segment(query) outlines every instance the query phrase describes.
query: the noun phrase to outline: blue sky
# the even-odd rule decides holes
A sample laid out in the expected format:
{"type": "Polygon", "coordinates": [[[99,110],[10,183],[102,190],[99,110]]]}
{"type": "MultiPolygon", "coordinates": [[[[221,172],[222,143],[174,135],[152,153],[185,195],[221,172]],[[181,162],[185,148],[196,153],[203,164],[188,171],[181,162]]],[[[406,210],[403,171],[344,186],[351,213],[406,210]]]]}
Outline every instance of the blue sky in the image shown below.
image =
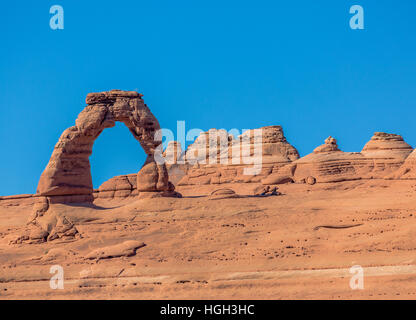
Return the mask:
{"type": "MultiPolygon", "coordinates": [[[[0,137],[2,142],[0,195],[34,193],[40,176],[62,131],[71,126],[84,106],[86,93],[113,89],[138,90],[163,127],[175,130],[177,120],[185,120],[187,129],[200,128],[248,129],[269,125],[282,125],[288,140],[305,156],[330,135],[336,137],[343,151],[360,151],[376,130],[401,134],[411,146],[416,146],[415,116],[416,112],[416,2],[387,0],[245,1],[98,1],[58,0],[53,1],[20,1],[3,3],[0,18],[1,39],[0,62],[0,137]],[[365,30],[350,30],[349,25],[349,8],[356,3],[364,7],[365,13],[365,30]],[[49,26],[49,8],[56,3],[64,8],[65,30],[51,30],[49,26]]],[[[93,179],[96,187],[112,176],[137,172],[145,159],[144,152],[125,127],[120,125],[105,131],[96,141],[91,159],[93,179]]]]}

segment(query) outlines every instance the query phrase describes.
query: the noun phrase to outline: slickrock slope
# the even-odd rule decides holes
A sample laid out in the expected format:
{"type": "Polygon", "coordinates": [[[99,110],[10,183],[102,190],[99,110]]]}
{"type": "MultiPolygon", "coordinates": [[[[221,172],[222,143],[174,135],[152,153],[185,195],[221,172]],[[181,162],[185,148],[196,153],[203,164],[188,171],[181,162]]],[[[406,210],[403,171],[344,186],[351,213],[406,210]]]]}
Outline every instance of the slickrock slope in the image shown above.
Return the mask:
{"type": "Polygon", "coordinates": [[[405,179],[403,180],[410,179],[416,179],[416,148],[406,159],[403,165],[388,178],[397,179],[405,179]]]}
{"type": "Polygon", "coordinates": [[[236,184],[189,186],[178,187],[184,198],[139,199],[131,197],[122,202],[118,200],[96,199],[94,206],[52,204],[50,209],[65,216],[75,224],[80,236],[73,238],[63,237],[54,241],[35,244],[8,244],[25,225],[32,209],[30,205],[0,201],[0,299],[274,299],[416,299],[415,223],[416,183],[411,180],[361,180],[326,184],[288,184],[279,186],[280,196],[262,197],[249,196],[258,184],[241,184],[237,198],[230,189],[236,191],[236,184]],[[64,268],[64,290],[50,289],[50,267],[58,264],[64,268]],[[364,271],[364,290],[351,290],[349,268],[356,265],[362,266],[364,271]],[[228,189],[223,196],[217,195],[219,187],[228,189]]]}
{"type": "Polygon", "coordinates": [[[344,152],[339,149],[336,139],[329,137],[309,155],[300,158],[296,149],[288,143],[279,125],[250,130],[235,138],[226,131],[213,129],[200,135],[184,154],[178,142],[170,143],[164,153],[165,163],[158,162],[160,143],[153,138],[160,125],[137,92],[114,90],[87,95],[87,107],[80,113],[75,126],[65,130],[54,149],[51,159],[40,179],[37,194],[0,197],[0,299],[264,299],[367,299],[416,298],[416,260],[413,255],[416,250],[416,211],[416,152],[398,135],[377,132],[360,152],[344,152]],[[96,191],[92,189],[89,159],[94,141],[104,129],[114,126],[115,120],[124,122],[149,156],[139,173],[114,177],[103,183],[96,191]],[[364,269],[365,290],[350,290],[350,267],[359,265],[364,269]],[[64,290],[52,290],[50,286],[50,267],[57,265],[64,267],[64,290]]]}

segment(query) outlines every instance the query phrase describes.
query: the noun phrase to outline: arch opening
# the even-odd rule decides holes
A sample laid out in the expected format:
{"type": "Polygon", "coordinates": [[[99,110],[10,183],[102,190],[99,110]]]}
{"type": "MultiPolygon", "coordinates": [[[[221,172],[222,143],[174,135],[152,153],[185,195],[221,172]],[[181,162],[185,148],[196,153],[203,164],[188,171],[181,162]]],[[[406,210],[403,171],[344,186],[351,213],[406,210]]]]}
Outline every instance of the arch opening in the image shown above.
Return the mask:
{"type": "Polygon", "coordinates": [[[93,151],[94,142],[104,130],[115,126],[117,121],[124,123],[134,137],[140,144],[147,156],[145,164],[137,175],[137,188],[139,192],[160,192],[169,191],[173,187],[169,184],[167,171],[164,164],[157,164],[154,159],[155,152],[161,141],[155,141],[155,134],[160,128],[159,123],[142,99],[142,95],[134,91],[111,90],[106,92],[88,94],[86,100],[87,105],[75,121],[75,125],[64,131],[55,147],[50,160],[39,181],[37,192],[41,196],[53,197],[58,202],[79,202],[80,199],[68,199],[68,197],[83,196],[82,201],[93,201],[93,185],[91,172],[90,157],[93,151]]]}
{"type": "Polygon", "coordinates": [[[98,189],[103,183],[117,176],[126,175],[139,172],[146,160],[147,155],[131,134],[126,126],[121,122],[116,122],[114,127],[103,131],[98,138],[94,142],[92,155],[90,157],[91,172],[93,185],[93,189],[98,189]]]}

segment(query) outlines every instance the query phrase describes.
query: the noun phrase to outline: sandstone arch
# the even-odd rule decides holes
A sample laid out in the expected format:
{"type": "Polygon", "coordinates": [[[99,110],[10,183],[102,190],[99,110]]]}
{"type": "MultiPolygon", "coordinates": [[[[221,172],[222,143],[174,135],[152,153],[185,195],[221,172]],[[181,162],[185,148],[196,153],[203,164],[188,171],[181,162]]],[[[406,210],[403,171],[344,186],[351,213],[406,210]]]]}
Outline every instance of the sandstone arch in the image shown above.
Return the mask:
{"type": "Polygon", "coordinates": [[[39,181],[37,191],[38,195],[56,198],[68,198],[68,196],[81,196],[88,201],[92,201],[93,188],[89,158],[92,153],[93,144],[104,129],[115,126],[116,121],[123,122],[143,148],[147,155],[147,160],[138,175],[138,191],[169,191],[168,173],[164,164],[158,165],[154,160],[155,150],[161,143],[154,139],[155,132],[160,128],[159,123],[142,99],[142,95],[134,91],[111,90],[106,92],[88,94],[86,100],[87,105],[77,118],[75,125],[64,131],[55,147],[49,162],[39,181]]]}

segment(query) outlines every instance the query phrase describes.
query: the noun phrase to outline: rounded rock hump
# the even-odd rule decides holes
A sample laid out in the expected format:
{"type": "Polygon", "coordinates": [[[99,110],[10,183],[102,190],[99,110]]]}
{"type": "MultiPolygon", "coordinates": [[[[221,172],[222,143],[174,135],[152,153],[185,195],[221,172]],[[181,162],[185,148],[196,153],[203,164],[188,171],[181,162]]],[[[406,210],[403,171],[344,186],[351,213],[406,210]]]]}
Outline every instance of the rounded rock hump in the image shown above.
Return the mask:
{"type": "Polygon", "coordinates": [[[416,178],[416,156],[409,156],[413,149],[410,145],[406,143],[400,135],[377,132],[365,146],[361,152],[344,152],[338,149],[336,138],[329,137],[325,140],[325,144],[318,147],[311,154],[307,155],[280,169],[278,171],[262,181],[263,184],[276,184],[285,181],[291,178],[296,182],[302,182],[309,183],[308,179],[314,183],[320,183],[337,182],[362,179],[375,179],[392,178],[411,179],[416,178]],[[307,178],[312,177],[314,180],[307,178]]]}
{"type": "Polygon", "coordinates": [[[330,136],[325,140],[325,143],[315,149],[314,149],[313,153],[320,153],[333,152],[340,151],[342,150],[338,149],[337,140],[334,138],[330,136]]]}
{"type": "Polygon", "coordinates": [[[228,151],[234,139],[233,135],[229,134],[226,130],[222,129],[217,129],[213,128],[206,132],[201,132],[194,142],[187,149],[185,153],[185,159],[188,164],[193,165],[198,163],[205,164],[212,164],[227,163],[230,155],[228,151]]]}
{"type": "Polygon", "coordinates": [[[324,144],[318,147],[310,154],[305,156],[282,168],[261,182],[266,185],[294,182],[306,183],[312,185],[318,182],[335,182],[356,179],[355,170],[352,163],[363,157],[357,153],[350,153],[344,152],[339,149],[335,138],[330,136],[326,139],[324,144]]]}
{"type": "Polygon", "coordinates": [[[227,188],[220,188],[222,189],[217,189],[212,192],[209,197],[209,200],[217,200],[224,199],[237,198],[239,197],[234,190],[227,188]]]}
{"type": "Polygon", "coordinates": [[[116,176],[106,181],[96,190],[94,190],[94,198],[107,199],[109,200],[114,199],[124,199],[131,196],[135,196],[138,194],[137,189],[137,174],[131,174],[125,175],[116,176]]]}
{"type": "Polygon", "coordinates": [[[296,148],[289,144],[284,134],[283,129],[279,124],[274,126],[261,127],[260,129],[253,129],[245,131],[239,138],[237,141],[241,141],[242,148],[246,145],[255,145],[257,141],[261,141],[262,147],[262,164],[271,163],[288,163],[296,160],[300,158],[299,154],[296,148]]]}
{"type": "Polygon", "coordinates": [[[402,136],[396,134],[392,134],[381,132],[376,132],[370,140],[364,147],[361,152],[364,156],[368,157],[379,158],[398,158],[404,161],[414,149],[411,146],[405,142],[402,136]]]}

